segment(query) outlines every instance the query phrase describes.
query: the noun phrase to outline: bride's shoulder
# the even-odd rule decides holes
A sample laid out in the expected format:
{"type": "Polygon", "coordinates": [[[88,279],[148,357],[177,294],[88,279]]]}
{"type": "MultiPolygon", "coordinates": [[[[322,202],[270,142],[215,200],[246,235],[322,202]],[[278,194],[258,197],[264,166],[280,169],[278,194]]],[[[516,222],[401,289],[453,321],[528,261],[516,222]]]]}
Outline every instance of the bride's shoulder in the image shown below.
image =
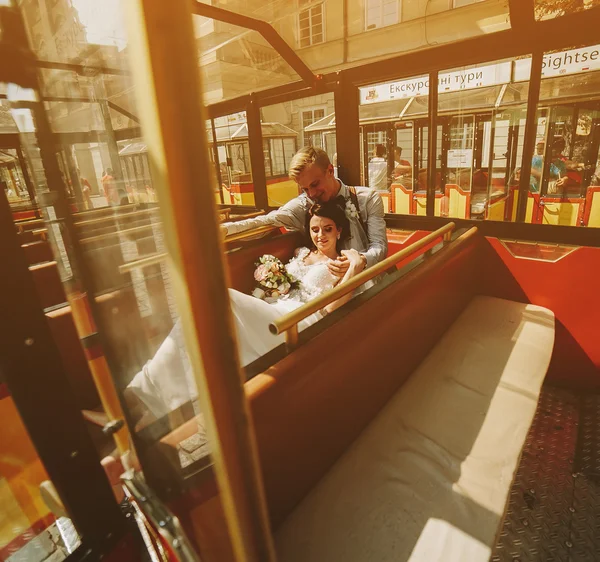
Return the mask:
{"type": "Polygon", "coordinates": [[[302,260],[306,258],[310,253],[310,252],[309,248],[305,247],[300,247],[295,249],[294,253],[294,257],[302,260]]]}

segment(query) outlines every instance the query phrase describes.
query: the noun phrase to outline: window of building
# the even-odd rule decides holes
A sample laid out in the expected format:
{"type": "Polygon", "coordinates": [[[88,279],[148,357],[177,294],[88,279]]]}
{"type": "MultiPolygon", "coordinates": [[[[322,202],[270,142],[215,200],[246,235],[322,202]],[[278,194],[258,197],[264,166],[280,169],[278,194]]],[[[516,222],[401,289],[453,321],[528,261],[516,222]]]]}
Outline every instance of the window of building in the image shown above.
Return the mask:
{"type": "MultiPolygon", "coordinates": [[[[303,146],[315,144],[311,142],[311,135],[305,132],[306,127],[319,120],[325,117],[325,107],[319,108],[309,108],[301,110],[301,122],[303,134],[303,146]]],[[[320,148],[320,143],[318,145],[320,148]]]]}
{"type": "Polygon", "coordinates": [[[365,7],[365,27],[367,30],[374,29],[391,25],[398,23],[399,19],[399,4],[398,0],[366,0],[365,7]]]}
{"type": "Polygon", "coordinates": [[[298,31],[299,45],[302,48],[324,42],[324,22],[323,18],[324,14],[323,3],[319,3],[309,0],[299,0],[299,5],[300,11],[298,16],[299,20],[299,33],[298,31]]]}

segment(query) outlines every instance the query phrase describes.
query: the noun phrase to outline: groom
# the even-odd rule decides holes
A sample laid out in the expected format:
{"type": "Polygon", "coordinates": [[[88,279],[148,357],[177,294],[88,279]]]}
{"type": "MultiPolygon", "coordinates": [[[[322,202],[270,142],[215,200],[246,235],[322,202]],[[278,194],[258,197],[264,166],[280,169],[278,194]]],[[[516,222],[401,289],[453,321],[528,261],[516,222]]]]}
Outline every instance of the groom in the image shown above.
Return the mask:
{"type": "MultiPolygon", "coordinates": [[[[320,148],[304,147],[297,152],[290,164],[289,177],[295,181],[302,193],[278,209],[266,215],[221,225],[228,235],[262,226],[271,225],[297,231],[304,232],[308,209],[314,203],[323,203],[333,199],[340,195],[346,199],[346,213],[350,222],[350,237],[345,243],[347,249],[355,249],[362,255],[363,269],[367,268],[384,259],[387,253],[387,241],[385,227],[383,202],[379,194],[375,191],[366,187],[349,187],[334,176],[334,169],[326,152],[320,148]]],[[[346,257],[329,261],[328,266],[331,273],[338,277],[343,277],[349,266],[346,257]]]]}

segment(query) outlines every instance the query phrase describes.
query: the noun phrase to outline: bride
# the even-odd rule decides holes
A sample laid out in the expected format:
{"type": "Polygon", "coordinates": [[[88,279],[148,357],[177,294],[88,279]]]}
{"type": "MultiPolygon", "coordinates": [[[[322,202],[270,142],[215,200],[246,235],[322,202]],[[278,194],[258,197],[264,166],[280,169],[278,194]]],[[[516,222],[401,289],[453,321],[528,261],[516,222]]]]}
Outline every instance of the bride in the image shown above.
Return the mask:
{"type": "MultiPolygon", "coordinates": [[[[361,254],[355,250],[341,250],[342,243],[349,235],[350,230],[343,196],[334,200],[315,204],[309,209],[306,227],[307,247],[297,248],[294,256],[285,266],[289,274],[299,281],[299,286],[271,303],[229,288],[232,312],[235,320],[239,354],[242,367],[247,365],[284,342],[284,335],[273,335],[269,330],[270,323],[358,274],[364,268],[361,254]],[[349,261],[349,267],[342,278],[336,277],[328,270],[327,263],[335,259],[349,261]]],[[[128,386],[158,418],[165,415],[197,395],[189,361],[184,345],[181,327],[178,321],[155,355],[134,378],[128,386]]],[[[298,329],[302,330],[313,324],[351,299],[353,293],[349,293],[298,323],[298,329]]]]}

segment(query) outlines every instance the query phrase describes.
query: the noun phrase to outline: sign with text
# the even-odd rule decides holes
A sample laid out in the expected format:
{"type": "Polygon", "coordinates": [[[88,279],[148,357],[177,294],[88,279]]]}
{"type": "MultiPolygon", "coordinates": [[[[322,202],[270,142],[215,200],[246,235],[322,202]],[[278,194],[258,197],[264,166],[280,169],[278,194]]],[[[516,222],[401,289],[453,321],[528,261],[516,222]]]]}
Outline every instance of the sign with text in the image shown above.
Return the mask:
{"type": "Polygon", "coordinates": [[[450,168],[471,168],[473,160],[473,149],[449,149],[447,153],[447,166],[450,168]]]}
{"type": "MultiPolygon", "coordinates": [[[[511,81],[511,61],[438,74],[438,93],[464,90],[506,83],[511,81]]],[[[429,80],[427,75],[421,77],[360,88],[360,101],[361,105],[372,103],[376,103],[418,96],[429,95],[429,80]]]]}
{"type": "MultiPolygon", "coordinates": [[[[571,74],[586,72],[596,70],[600,70],[600,44],[588,47],[547,54],[543,57],[542,68],[542,78],[546,78],[571,74]]],[[[531,58],[526,58],[515,61],[514,81],[516,82],[529,80],[531,71],[531,58]]]]}

